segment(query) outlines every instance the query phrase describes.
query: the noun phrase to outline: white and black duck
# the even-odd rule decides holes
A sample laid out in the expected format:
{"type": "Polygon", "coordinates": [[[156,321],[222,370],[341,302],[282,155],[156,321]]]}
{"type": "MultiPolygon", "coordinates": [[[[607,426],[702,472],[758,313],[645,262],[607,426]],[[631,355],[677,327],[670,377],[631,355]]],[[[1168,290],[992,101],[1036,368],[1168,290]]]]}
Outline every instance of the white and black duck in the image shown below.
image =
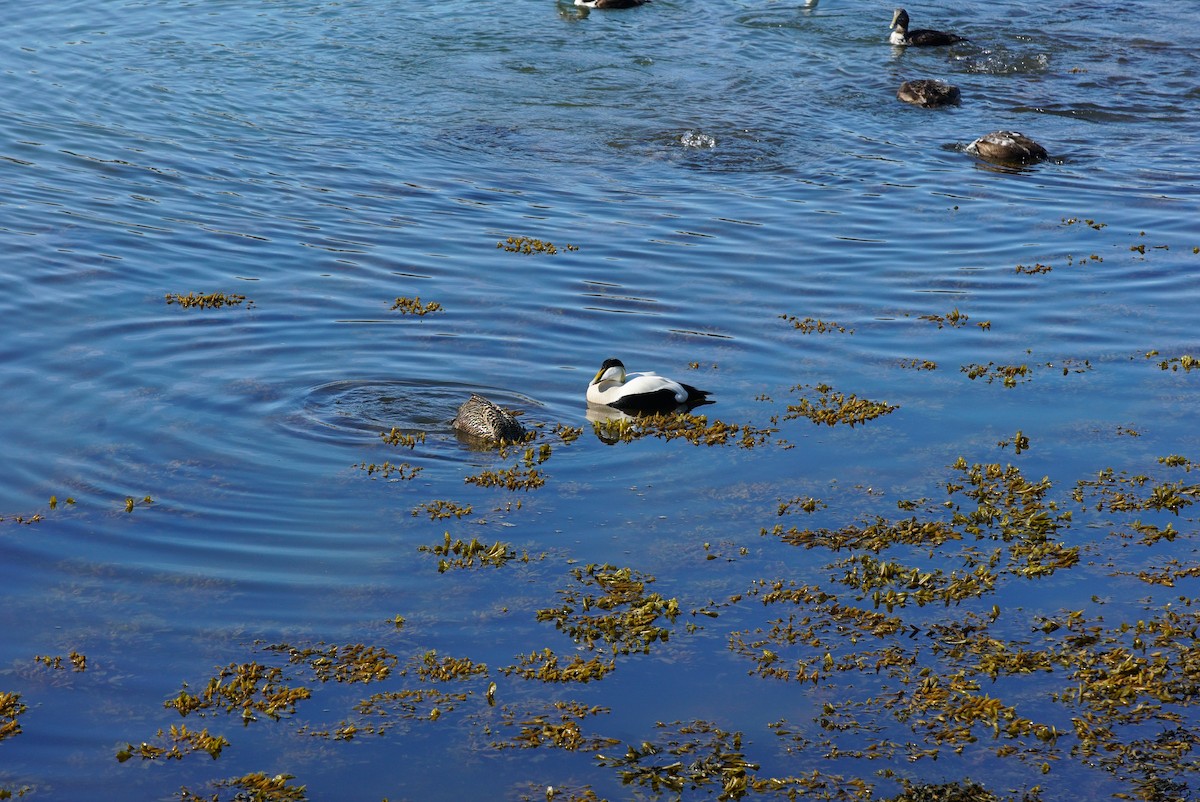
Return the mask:
{"type": "Polygon", "coordinates": [[[905,9],[896,7],[892,20],[889,40],[893,45],[904,46],[937,46],[948,45],[967,40],[956,34],[935,30],[921,29],[909,30],[909,16],[905,9]]]}
{"type": "Polygon", "coordinates": [[[624,9],[639,6],[650,2],[650,0],[574,0],[574,5],[594,9],[624,9]]]}
{"type": "Polygon", "coordinates": [[[679,410],[685,411],[703,404],[712,403],[708,398],[709,392],[681,382],[650,372],[627,373],[624,364],[618,359],[606,359],[587,388],[587,401],[591,404],[610,407],[624,412],[637,413],[669,412],[679,410]]]}

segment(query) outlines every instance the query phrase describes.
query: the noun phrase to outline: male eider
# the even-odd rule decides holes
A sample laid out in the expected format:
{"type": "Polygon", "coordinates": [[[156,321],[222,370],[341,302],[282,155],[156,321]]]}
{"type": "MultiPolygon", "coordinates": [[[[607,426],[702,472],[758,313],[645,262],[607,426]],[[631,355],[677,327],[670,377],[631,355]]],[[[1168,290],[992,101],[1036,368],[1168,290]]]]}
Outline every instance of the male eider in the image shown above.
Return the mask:
{"type": "Polygon", "coordinates": [[[711,402],[707,397],[709,393],[651,372],[627,373],[623,364],[619,359],[606,359],[587,388],[587,401],[592,404],[611,407],[626,412],[667,412],[682,408],[687,409],[711,402]]]}
{"type": "Polygon", "coordinates": [[[635,7],[650,2],[650,0],[574,0],[574,5],[588,8],[599,9],[622,9],[635,7]]]}
{"type": "Polygon", "coordinates": [[[463,434],[477,439],[498,442],[516,443],[522,440],[526,434],[523,426],[510,412],[478,394],[472,393],[469,399],[461,405],[452,423],[453,428],[463,434]]]}
{"type": "Polygon", "coordinates": [[[960,102],[960,91],[957,87],[941,81],[929,79],[921,79],[903,82],[897,91],[897,99],[927,108],[957,104],[960,102]]]}
{"type": "Polygon", "coordinates": [[[1045,148],[1025,135],[1014,131],[997,131],[982,136],[967,146],[966,151],[990,161],[1003,163],[1028,164],[1048,158],[1048,154],[1045,148]]]}
{"type": "Polygon", "coordinates": [[[955,34],[934,30],[921,29],[908,31],[909,17],[904,8],[896,8],[894,12],[889,40],[891,44],[902,46],[935,46],[952,44],[966,39],[955,34]]]}

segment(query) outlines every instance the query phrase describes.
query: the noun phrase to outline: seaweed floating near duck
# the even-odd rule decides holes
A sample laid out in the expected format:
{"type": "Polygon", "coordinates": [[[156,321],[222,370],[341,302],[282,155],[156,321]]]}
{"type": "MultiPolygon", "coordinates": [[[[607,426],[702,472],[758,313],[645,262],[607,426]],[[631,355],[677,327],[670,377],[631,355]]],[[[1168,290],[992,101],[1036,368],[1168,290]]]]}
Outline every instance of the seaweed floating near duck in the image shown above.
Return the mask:
{"type": "Polygon", "coordinates": [[[904,8],[895,8],[891,24],[891,33],[889,39],[891,44],[901,46],[943,46],[966,40],[966,38],[956,34],[936,30],[922,29],[908,30],[909,16],[904,8]]]}
{"type": "Polygon", "coordinates": [[[605,361],[588,386],[586,396],[590,404],[610,407],[629,413],[646,413],[680,411],[688,411],[695,407],[713,402],[708,398],[709,392],[650,372],[627,373],[624,364],[618,359],[612,358],[605,361]]]}
{"type": "Polygon", "coordinates": [[[1049,158],[1046,149],[1034,140],[1018,132],[1012,131],[997,131],[985,135],[975,140],[966,147],[967,152],[989,161],[1005,164],[1027,164],[1036,162],[1049,158]]]}
{"type": "Polygon", "coordinates": [[[941,81],[930,79],[919,79],[903,82],[897,91],[897,98],[902,101],[927,108],[960,104],[961,94],[959,88],[941,81]]]}
{"type": "Polygon", "coordinates": [[[525,429],[512,413],[480,395],[472,393],[469,399],[461,405],[452,423],[453,428],[461,434],[480,440],[497,443],[515,443],[524,439],[526,435],[525,429]]]}

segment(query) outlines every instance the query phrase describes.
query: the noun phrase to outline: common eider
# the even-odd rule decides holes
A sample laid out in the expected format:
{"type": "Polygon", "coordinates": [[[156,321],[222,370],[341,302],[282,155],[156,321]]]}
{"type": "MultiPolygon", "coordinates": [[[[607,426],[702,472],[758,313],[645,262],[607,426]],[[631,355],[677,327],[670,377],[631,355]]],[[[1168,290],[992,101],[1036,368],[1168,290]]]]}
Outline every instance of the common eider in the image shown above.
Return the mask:
{"type": "Polygon", "coordinates": [[[961,98],[960,91],[957,87],[941,81],[929,79],[920,79],[903,82],[897,91],[897,98],[902,101],[927,108],[958,104],[961,98]]]}
{"type": "Polygon", "coordinates": [[[650,0],[574,0],[574,5],[588,8],[599,9],[622,9],[636,7],[650,2],[650,0]]]}
{"type": "Polygon", "coordinates": [[[682,408],[686,410],[707,403],[709,392],[658,375],[652,372],[627,373],[623,364],[619,359],[606,359],[587,388],[587,401],[592,404],[611,407],[626,412],[667,412],[682,408]]]}
{"type": "Polygon", "coordinates": [[[1023,164],[1033,163],[1048,158],[1048,154],[1045,148],[1025,135],[1014,131],[996,131],[980,137],[966,147],[966,151],[993,162],[1023,164]]]}
{"type": "Polygon", "coordinates": [[[950,33],[934,30],[920,29],[908,31],[909,17],[904,8],[895,8],[892,22],[889,40],[891,44],[902,46],[933,46],[948,45],[962,41],[966,41],[965,37],[950,33]]]}
{"type": "Polygon", "coordinates": [[[526,434],[523,426],[510,412],[478,394],[472,393],[469,399],[461,405],[452,423],[454,429],[465,435],[487,441],[513,443],[521,441],[526,434]]]}

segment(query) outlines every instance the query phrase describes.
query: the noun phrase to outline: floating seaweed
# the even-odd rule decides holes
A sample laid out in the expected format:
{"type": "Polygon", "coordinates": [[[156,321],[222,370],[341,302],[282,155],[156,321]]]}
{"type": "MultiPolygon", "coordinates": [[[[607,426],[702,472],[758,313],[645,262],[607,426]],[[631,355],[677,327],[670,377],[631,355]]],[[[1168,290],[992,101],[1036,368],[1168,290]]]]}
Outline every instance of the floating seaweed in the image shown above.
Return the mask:
{"type": "Polygon", "coordinates": [[[697,720],[690,722],[676,722],[671,725],[659,723],[655,726],[663,731],[672,726],[673,732],[666,734],[660,742],[645,741],[640,746],[628,745],[624,754],[617,756],[597,755],[599,765],[617,768],[624,784],[643,786],[656,795],[665,792],[678,795],[688,788],[696,789],[714,786],[720,789],[719,800],[740,799],[750,791],[751,772],[759,770],[759,765],[747,760],[742,745],[742,733],[727,732],[707,721],[697,720]]]}
{"type": "MultiPolygon", "coordinates": [[[[1169,358],[1163,360],[1158,363],[1161,370],[1166,370],[1177,371],[1182,368],[1185,372],[1189,372],[1194,369],[1200,368],[1200,358],[1185,354],[1178,357],[1169,358]]],[[[1146,354],[1147,358],[1158,355],[1158,351],[1153,351],[1146,354]]]]}
{"type": "Polygon", "coordinates": [[[420,297],[397,297],[391,307],[391,311],[399,311],[403,314],[407,315],[422,316],[437,312],[443,312],[444,308],[440,303],[433,301],[422,304],[420,297]]]}
{"type": "Polygon", "coordinates": [[[571,571],[581,588],[559,590],[560,602],[555,607],[539,610],[536,615],[538,621],[553,621],[557,628],[588,649],[593,649],[598,641],[609,644],[614,654],[629,654],[635,651],[647,653],[655,642],[668,640],[671,630],[657,624],[660,618],[672,623],[681,612],[676,599],[665,599],[657,593],[646,593],[646,586],[655,579],[628,568],[618,568],[610,564],[590,564],[571,571]]]}
{"type": "Polygon", "coordinates": [[[146,760],[173,759],[180,760],[188,753],[203,752],[215,760],[220,757],[222,750],[231,743],[223,737],[210,735],[207,729],[197,732],[191,731],[184,725],[171,725],[167,736],[162,729],[158,730],[157,737],[168,742],[169,746],[161,746],[143,742],[139,745],[128,744],[116,753],[116,760],[123,763],[136,756],[146,760]]]}
{"type": "Polygon", "coordinates": [[[473,510],[471,505],[460,505],[454,502],[442,500],[437,500],[430,502],[422,503],[412,510],[412,516],[417,517],[423,510],[433,520],[445,519],[453,517],[459,519],[472,514],[473,510]]]}
{"type": "Polygon", "coordinates": [[[1034,265],[1029,266],[1021,264],[1016,265],[1015,272],[1033,275],[1052,272],[1053,268],[1049,265],[1039,263],[1035,263],[1034,265]]]}
{"type": "Polygon", "coordinates": [[[500,471],[485,470],[479,474],[465,477],[465,482],[483,487],[502,487],[512,491],[519,490],[530,490],[545,486],[545,476],[536,468],[523,469],[514,466],[500,471]]]}
{"type": "MultiPolygon", "coordinates": [[[[553,254],[559,253],[557,246],[551,242],[525,236],[511,236],[502,241],[495,246],[509,252],[528,254],[540,253],[553,254]]],[[[564,248],[568,251],[578,251],[579,247],[568,243],[564,248]]]]}
{"type": "Polygon", "coordinates": [[[604,660],[597,654],[586,660],[579,655],[572,655],[565,665],[560,665],[560,657],[548,648],[541,651],[519,656],[517,664],[500,668],[501,672],[507,675],[516,675],[526,679],[535,679],[547,683],[588,682],[601,679],[616,668],[614,659],[604,660]]]}
{"type": "MultiPolygon", "coordinates": [[[[485,545],[475,538],[468,542],[458,539],[452,540],[450,534],[446,531],[443,545],[428,546],[422,545],[417,547],[419,552],[431,553],[442,558],[438,563],[438,573],[443,573],[451,568],[470,568],[475,566],[478,561],[479,566],[488,565],[499,568],[511,560],[518,559],[515,549],[509,544],[499,541],[490,545],[485,545]]],[[[526,552],[519,559],[524,562],[529,562],[531,558],[526,552]]]]}
{"type": "Polygon", "coordinates": [[[798,509],[807,513],[813,513],[820,509],[827,508],[827,504],[821,500],[810,497],[797,497],[787,501],[781,501],[778,507],[777,514],[780,516],[787,514],[793,510],[798,509]]]}
{"type": "Polygon", "coordinates": [[[1021,430],[1017,430],[1014,436],[1010,439],[1002,440],[997,442],[997,446],[1002,449],[1012,444],[1016,454],[1020,454],[1030,448],[1030,439],[1021,430]]]}
{"type": "Polygon", "coordinates": [[[854,334],[854,330],[845,327],[833,321],[825,321],[809,317],[801,319],[795,316],[780,314],[778,317],[792,324],[794,328],[805,334],[816,333],[820,334],[831,333],[854,334]]]}
{"type": "Polygon", "coordinates": [[[1069,218],[1062,218],[1062,225],[1069,226],[1079,224],[1083,224],[1098,231],[1108,226],[1106,223],[1098,222],[1094,219],[1088,218],[1083,219],[1075,217],[1069,218]]]}
{"type": "Polygon", "coordinates": [[[975,364],[974,363],[962,366],[960,370],[972,380],[984,377],[989,384],[999,379],[1005,387],[1015,387],[1018,383],[1029,381],[1033,370],[1025,364],[1017,365],[999,365],[990,361],[987,365],[975,364]]]}
{"type": "Polygon", "coordinates": [[[415,448],[416,444],[425,442],[425,433],[422,431],[411,433],[405,432],[393,426],[388,432],[381,432],[380,436],[383,441],[388,444],[407,448],[411,449],[415,448]]]}
{"type": "Polygon", "coordinates": [[[341,645],[332,645],[321,643],[311,646],[299,647],[284,643],[261,646],[264,651],[286,655],[291,664],[306,664],[311,670],[315,679],[321,682],[335,681],[341,683],[367,683],[381,681],[387,678],[395,668],[399,659],[396,655],[385,649],[360,643],[341,645]]]}
{"type": "Polygon", "coordinates": [[[21,702],[19,694],[0,691],[0,742],[21,732],[21,727],[17,718],[27,710],[27,706],[21,702]]]}
{"type": "MultiPolygon", "coordinates": [[[[34,661],[53,670],[65,670],[65,665],[62,655],[50,656],[38,655],[34,657],[34,661]]],[[[86,656],[72,649],[67,657],[75,672],[84,672],[87,668],[87,660],[86,656]]]]}
{"type": "MultiPolygon", "coordinates": [[[[126,497],[124,501],[124,511],[130,514],[138,504],[133,497],[126,497]]],[[[145,505],[153,504],[153,499],[148,495],[141,500],[140,504],[145,505]]]]}
{"type": "Polygon", "coordinates": [[[183,717],[198,711],[201,715],[222,710],[229,713],[239,712],[245,726],[257,720],[257,713],[275,721],[294,714],[296,703],[311,697],[312,693],[308,687],[286,685],[282,669],[250,662],[230,664],[219,671],[199,694],[188,693],[186,684],[177,697],[164,703],[164,707],[173,708],[183,717]]]}
{"type": "MultiPolygon", "coordinates": [[[[211,308],[234,307],[246,302],[246,296],[239,294],[229,294],[219,293],[201,294],[193,292],[186,295],[175,293],[166,293],[165,298],[167,305],[177,304],[183,308],[195,308],[206,309],[211,308]]],[[[252,306],[254,302],[250,301],[247,306],[252,306]]]]}
{"type": "Polygon", "coordinates": [[[561,439],[564,444],[573,442],[581,436],[583,431],[583,427],[573,427],[556,423],[552,431],[557,436],[561,439]]]}
{"type": "Polygon", "coordinates": [[[420,466],[415,467],[406,462],[396,465],[388,461],[367,464],[364,460],[358,467],[367,472],[368,476],[389,480],[407,481],[416,477],[422,470],[420,466]]]}
{"type": "Polygon", "coordinates": [[[529,749],[543,747],[551,747],[570,752],[593,752],[619,744],[617,739],[585,735],[579,723],[587,718],[609,713],[610,709],[598,706],[588,706],[574,701],[555,701],[545,713],[535,713],[507,707],[502,711],[501,726],[519,731],[505,741],[492,741],[491,746],[496,749],[529,749]]]}
{"type": "MultiPolygon", "coordinates": [[[[816,403],[802,397],[798,404],[788,404],[782,420],[790,420],[804,417],[815,423],[829,425],[846,424],[852,427],[891,413],[900,407],[895,405],[859,398],[853,394],[847,396],[842,393],[834,391],[829,385],[821,384],[812,388],[818,393],[816,403]]],[[[805,385],[798,385],[792,388],[795,391],[807,389],[805,385]]]]}
{"type": "Polygon", "coordinates": [[[929,321],[936,324],[939,329],[948,326],[954,328],[964,327],[969,319],[969,316],[961,312],[956,308],[944,315],[930,314],[920,315],[919,319],[929,321]]]}
{"type": "MultiPolygon", "coordinates": [[[[294,786],[289,784],[295,775],[281,774],[272,776],[259,772],[216,781],[212,785],[218,788],[238,789],[231,801],[250,800],[257,802],[303,802],[307,799],[306,786],[294,786]]],[[[219,796],[200,796],[185,787],[180,792],[180,802],[220,802],[219,796]]]]}
{"type": "Polygon", "coordinates": [[[730,444],[749,449],[767,443],[778,430],[774,428],[762,428],[747,424],[731,424],[718,420],[711,422],[703,415],[659,413],[628,418],[616,418],[593,422],[593,428],[598,438],[607,443],[630,442],[646,437],[653,437],[668,441],[681,438],[694,445],[716,446],[730,444]]]}

